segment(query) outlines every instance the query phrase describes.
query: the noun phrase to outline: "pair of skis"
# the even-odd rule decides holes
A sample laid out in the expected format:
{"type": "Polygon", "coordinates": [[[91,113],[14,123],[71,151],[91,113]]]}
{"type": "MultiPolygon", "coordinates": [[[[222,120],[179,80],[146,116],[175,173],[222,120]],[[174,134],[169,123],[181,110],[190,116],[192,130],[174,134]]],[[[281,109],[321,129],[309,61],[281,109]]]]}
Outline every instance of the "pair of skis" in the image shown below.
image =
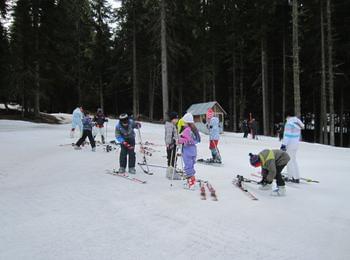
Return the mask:
{"type": "Polygon", "coordinates": [[[201,200],[206,200],[206,190],[205,188],[206,186],[210,193],[210,195],[213,201],[218,201],[218,200],[215,189],[212,186],[208,181],[198,180],[197,181],[199,184],[200,188],[200,192],[201,200]]]}
{"type": "Polygon", "coordinates": [[[142,184],[146,184],[147,182],[144,180],[139,179],[130,175],[126,173],[120,173],[116,170],[115,169],[111,170],[106,170],[107,175],[108,174],[112,174],[110,175],[121,177],[128,180],[138,183],[142,184]]]}

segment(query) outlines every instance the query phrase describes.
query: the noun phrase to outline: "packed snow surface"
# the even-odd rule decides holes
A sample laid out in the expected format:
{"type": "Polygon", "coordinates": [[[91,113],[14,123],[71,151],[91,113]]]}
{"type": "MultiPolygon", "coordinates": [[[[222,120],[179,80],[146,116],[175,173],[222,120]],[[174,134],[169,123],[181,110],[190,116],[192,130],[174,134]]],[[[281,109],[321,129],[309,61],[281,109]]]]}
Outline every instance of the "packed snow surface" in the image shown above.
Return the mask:
{"type": "MultiPolygon", "coordinates": [[[[18,121],[0,120],[0,259],[43,259],[85,259],[279,259],[319,259],[345,260],[350,259],[350,194],[349,190],[350,176],[350,149],[338,148],[302,142],[297,156],[302,177],[317,179],[320,183],[287,184],[287,197],[272,197],[269,192],[258,190],[254,184],[245,185],[259,200],[254,202],[240,190],[232,185],[234,175],[241,174],[248,178],[255,178],[250,174],[258,172],[248,163],[248,152],[257,153],[266,148],[280,148],[280,143],[277,138],[261,137],[257,140],[243,139],[241,134],[223,133],[219,145],[224,164],[219,166],[196,164],[196,177],[210,181],[217,191],[218,201],[200,199],[199,191],[183,190],[182,181],[174,181],[172,187],[165,177],[165,168],[152,168],[153,176],[145,175],[139,167],[135,177],[146,180],[148,184],[140,184],[115,176],[105,174],[106,169],[118,168],[119,151],[106,153],[100,145],[94,153],[88,145],[78,152],[69,144],[77,140],[69,138],[70,124],[57,125],[37,124],[18,121]]],[[[155,143],[153,155],[147,158],[149,163],[166,166],[164,140],[164,129],[162,125],[143,123],[141,130],[143,140],[155,143]]],[[[209,158],[208,136],[202,135],[202,141],[198,146],[198,158],[209,158]]],[[[107,140],[114,140],[115,120],[108,122],[107,140]]],[[[138,162],[143,158],[137,151],[138,162]]]]}

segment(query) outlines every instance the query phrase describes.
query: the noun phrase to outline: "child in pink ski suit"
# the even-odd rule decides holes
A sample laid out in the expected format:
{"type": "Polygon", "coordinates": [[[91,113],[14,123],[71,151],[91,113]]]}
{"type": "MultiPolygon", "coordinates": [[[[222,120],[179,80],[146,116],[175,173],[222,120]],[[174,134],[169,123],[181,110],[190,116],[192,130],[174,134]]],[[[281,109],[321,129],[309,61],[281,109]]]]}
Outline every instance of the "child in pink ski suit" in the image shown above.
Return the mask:
{"type": "Polygon", "coordinates": [[[195,172],[194,165],[196,162],[197,151],[196,144],[200,142],[200,136],[198,131],[194,124],[193,117],[191,113],[186,113],[183,118],[183,119],[186,124],[184,129],[179,138],[178,143],[183,145],[182,151],[182,155],[184,163],[184,170],[186,175],[189,188],[193,187],[195,184],[195,176],[194,178],[195,172]]]}

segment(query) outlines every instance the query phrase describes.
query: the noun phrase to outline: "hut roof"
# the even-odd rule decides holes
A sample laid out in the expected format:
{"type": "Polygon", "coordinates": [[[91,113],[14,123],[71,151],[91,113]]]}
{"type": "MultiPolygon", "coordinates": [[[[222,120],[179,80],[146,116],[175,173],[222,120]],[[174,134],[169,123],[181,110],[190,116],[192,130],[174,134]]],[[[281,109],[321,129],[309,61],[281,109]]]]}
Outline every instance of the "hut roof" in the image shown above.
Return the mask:
{"type": "Polygon", "coordinates": [[[193,104],[187,109],[187,113],[188,112],[195,116],[197,115],[201,115],[206,114],[209,108],[212,108],[217,104],[221,111],[225,114],[227,114],[225,110],[220,106],[218,102],[214,101],[210,101],[212,102],[201,103],[193,104]]]}

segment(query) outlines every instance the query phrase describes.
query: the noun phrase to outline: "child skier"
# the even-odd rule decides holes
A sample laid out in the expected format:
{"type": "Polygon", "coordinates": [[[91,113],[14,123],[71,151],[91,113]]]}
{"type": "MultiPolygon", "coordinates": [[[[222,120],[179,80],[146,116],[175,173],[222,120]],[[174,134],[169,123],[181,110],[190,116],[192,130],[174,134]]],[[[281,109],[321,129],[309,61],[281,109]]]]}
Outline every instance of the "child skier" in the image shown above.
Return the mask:
{"type": "Polygon", "coordinates": [[[186,113],[183,118],[184,124],[185,122],[185,127],[179,138],[178,143],[183,145],[182,152],[183,159],[184,163],[184,170],[187,178],[186,187],[192,189],[196,182],[194,165],[196,161],[197,151],[196,144],[200,142],[200,136],[198,131],[194,123],[193,117],[191,113],[186,113]]]}
{"type": "Polygon", "coordinates": [[[212,158],[208,160],[210,161],[208,162],[215,163],[221,163],[221,158],[220,153],[218,149],[218,144],[220,136],[219,118],[214,116],[214,112],[213,110],[209,108],[206,114],[207,122],[207,127],[209,130],[209,148],[211,152],[212,158]]]}
{"type": "Polygon", "coordinates": [[[135,165],[136,158],[135,155],[135,134],[134,129],[137,129],[141,127],[141,124],[129,118],[128,114],[124,113],[119,116],[119,121],[116,126],[115,131],[116,142],[121,144],[121,148],[119,162],[120,164],[119,173],[125,173],[126,169],[127,161],[127,156],[129,156],[128,160],[129,172],[131,174],[136,174],[135,165]]]}
{"type": "Polygon", "coordinates": [[[76,151],[77,150],[82,148],[79,146],[85,141],[86,137],[88,137],[90,142],[91,148],[92,146],[92,151],[95,151],[95,143],[94,139],[92,135],[92,130],[93,124],[92,120],[89,115],[89,113],[87,110],[84,114],[83,121],[82,119],[83,131],[82,136],[77,142],[75,146],[76,151]]]}
{"type": "Polygon", "coordinates": [[[97,129],[96,128],[96,133],[94,133],[94,140],[99,132],[100,136],[101,134],[101,141],[104,145],[105,144],[104,127],[104,123],[107,122],[108,122],[108,120],[103,113],[101,108],[100,107],[97,111],[96,115],[95,115],[93,120],[97,129]]]}
{"type": "Polygon", "coordinates": [[[72,123],[70,135],[71,138],[74,138],[74,132],[76,127],[79,127],[80,132],[80,136],[81,136],[83,131],[82,130],[83,126],[82,124],[83,114],[83,110],[82,106],[79,106],[73,111],[72,116],[72,123]]]}
{"type": "Polygon", "coordinates": [[[262,170],[261,169],[262,180],[258,183],[261,184],[260,189],[263,190],[271,190],[273,180],[276,179],[277,185],[277,189],[273,190],[272,195],[277,195],[281,196],[285,195],[286,190],[285,189],[285,183],[281,173],[284,167],[286,166],[290,159],[289,155],[285,152],[280,150],[274,150],[266,149],[262,151],[257,155],[249,154],[250,158],[250,164],[255,167],[261,166],[262,170]]]}
{"type": "Polygon", "coordinates": [[[175,171],[177,170],[173,168],[175,167],[175,160],[177,149],[176,143],[178,139],[178,135],[176,125],[178,121],[178,115],[176,112],[173,112],[169,113],[169,119],[170,121],[165,122],[165,140],[167,155],[167,165],[168,165],[166,177],[170,180],[172,178],[177,180],[181,179],[175,171]]]}
{"type": "Polygon", "coordinates": [[[296,159],[296,155],[298,148],[301,136],[301,130],[305,127],[303,123],[291,112],[287,112],[287,120],[284,129],[283,139],[282,141],[281,150],[286,151],[291,159],[287,167],[287,174],[295,183],[299,183],[300,176],[299,173],[299,168],[296,159]]]}

